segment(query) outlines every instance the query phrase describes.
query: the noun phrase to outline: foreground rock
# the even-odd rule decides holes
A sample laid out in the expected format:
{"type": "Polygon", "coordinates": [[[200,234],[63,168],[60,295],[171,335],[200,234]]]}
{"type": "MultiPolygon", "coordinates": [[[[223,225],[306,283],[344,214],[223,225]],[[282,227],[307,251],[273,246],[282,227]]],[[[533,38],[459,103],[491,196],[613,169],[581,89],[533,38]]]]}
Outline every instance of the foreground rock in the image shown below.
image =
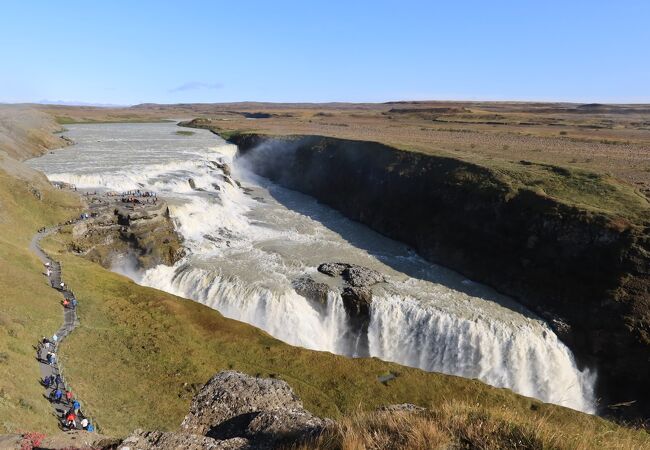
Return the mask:
{"type": "Polygon", "coordinates": [[[218,374],[210,380],[193,400],[189,412],[181,426],[183,431],[222,440],[237,438],[246,438],[254,448],[269,448],[280,443],[288,443],[298,441],[321,431],[330,422],[314,416],[303,408],[302,403],[286,382],[280,380],[257,378],[233,371],[227,371],[218,374]]]}
{"type": "Polygon", "coordinates": [[[246,439],[238,438],[223,440],[217,440],[207,437],[185,433],[152,431],[148,432],[140,430],[136,430],[133,434],[124,440],[118,448],[124,450],[169,449],[200,450],[242,450],[250,448],[246,439]]]}
{"type": "Polygon", "coordinates": [[[224,371],[214,376],[193,399],[189,413],[184,420],[179,432],[144,431],[137,430],[120,444],[119,448],[124,450],[179,449],[243,450],[268,449],[300,443],[320,433],[328,426],[333,424],[331,420],[318,418],[304,409],[300,400],[287,383],[281,380],[258,378],[234,371],[224,371]]]}

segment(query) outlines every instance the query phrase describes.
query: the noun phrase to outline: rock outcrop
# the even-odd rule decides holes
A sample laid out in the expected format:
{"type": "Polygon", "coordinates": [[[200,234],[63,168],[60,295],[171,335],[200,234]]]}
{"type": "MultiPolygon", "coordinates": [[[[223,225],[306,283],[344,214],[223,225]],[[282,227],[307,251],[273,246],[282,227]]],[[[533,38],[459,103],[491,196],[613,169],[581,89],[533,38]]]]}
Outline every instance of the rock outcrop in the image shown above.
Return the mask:
{"type": "Polygon", "coordinates": [[[296,279],[292,282],[292,286],[297,293],[302,296],[309,299],[314,300],[322,304],[326,304],[327,302],[328,295],[331,290],[327,284],[318,282],[316,281],[307,274],[296,279]]]}
{"type": "Polygon", "coordinates": [[[281,380],[257,378],[233,371],[227,371],[216,374],[194,398],[190,407],[190,411],[180,427],[185,432],[209,437],[219,440],[238,438],[247,439],[254,448],[269,448],[280,443],[290,443],[320,432],[329,422],[314,416],[303,408],[302,403],[287,383],[281,380]]]}
{"type": "Polygon", "coordinates": [[[371,287],[376,284],[386,281],[384,275],[375,270],[357,265],[345,263],[323,263],[318,267],[318,271],[331,277],[341,277],[343,284],[341,296],[348,315],[355,319],[362,319],[362,321],[368,321],[370,312],[370,306],[372,302],[372,292],[371,287]]]}
{"type": "Polygon", "coordinates": [[[182,423],[179,432],[169,432],[136,430],[132,435],[123,440],[119,448],[123,450],[145,450],[181,448],[191,450],[207,449],[212,450],[262,450],[297,444],[321,432],[327,427],[333,424],[331,420],[319,418],[304,409],[301,401],[285,381],[274,379],[258,378],[234,371],[225,371],[217,374],[208,381],[192,401],[189,412],[182,423]]]}
{"type": "MultiPolygon", "coordinates": [[[[630,415],[650,417],[650,386],[647,382],[650,361],[650,221],[639,216],[633,222],[602,211],[564,203],[525,183],[513,188],[512,181],[497,170],[455,158],[404,151],[379,143],[314,136],[268,136],[256,134],[230,133],[224,136],[239,147],[239,155],[253,171],[286,187],[309,195],[383,234],[413,246],[425,259],[444,265],[516,298],[532,310],[546,318],[560,318],[562,340],[573,350],[579,364],[598,369],[597,394],[605,403],[636,400],[630,415]]],[[[600,175],[592,174],[575,181],[571,173],[559,167],[536,165],[535,169],[549,178],[566,184],[593,185],[600,175]]]]}
{"type": "Polygon", "coordinates": [[[113,198],[102,196],[88,196],[89,205],[94,216],[75,225],[73,232],[72,251],[81,255],[108,268],[112,267],[118,258],[128,255],[134,259],[136,267],[146,269],[161,264],[171,265],[180,259],[184,254],[181,237],[176,231],[167,206],[163,200],[157,200],[157,205],[144,205],[133,208],[122,205],[113,198]]]}

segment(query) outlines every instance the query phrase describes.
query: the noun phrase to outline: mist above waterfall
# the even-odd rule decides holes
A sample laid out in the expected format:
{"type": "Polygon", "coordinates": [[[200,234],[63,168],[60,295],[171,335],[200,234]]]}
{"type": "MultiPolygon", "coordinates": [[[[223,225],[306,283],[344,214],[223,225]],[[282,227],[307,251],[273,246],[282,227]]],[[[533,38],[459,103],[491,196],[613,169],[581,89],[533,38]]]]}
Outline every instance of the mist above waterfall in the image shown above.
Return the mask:
{"type": "MultiPolygon", "coordinates": [[[[176,136],[174,124],[70,125],[68,135],[79,144],[36,160],[33,165],[45,171],[51,179],[73,183],[80,187],[114,190],[142,189],[156,191],[169,202],[170,211],[189,253],[173,267],[160,266],[138,273],[125,260],[115,268],[143,284],[198,301],[230,317],[259,327],[290,344],[352,356],[373,356],[411,366],[473,378],[547,401],[590,412],[594,410],[593,375],[578,369],[569,350],[545,323],[513,301],[478,283],[471,283],[458,274],[425,261],[405,245],[386,238],[303,195],[283,188],[255,175],[233,158],[236,149],[204,130],[187,137],[176,136]],[[317,265],[331,261],[345,261],[378,270],[387,276],[388,282],[376,288],[367,329],[358,330],[350,322],[339,294],[331,293],[323,303],[297,295],[291,283],[305,273],[318,279],[317,265]],[[231,165],[232,178],[215,166],[214,161],[231,165]]],[[[265,164],[266,170],[284,170],[287,160],[278,148],[268,147],[254,152],[255,164],[265,164]]]]}

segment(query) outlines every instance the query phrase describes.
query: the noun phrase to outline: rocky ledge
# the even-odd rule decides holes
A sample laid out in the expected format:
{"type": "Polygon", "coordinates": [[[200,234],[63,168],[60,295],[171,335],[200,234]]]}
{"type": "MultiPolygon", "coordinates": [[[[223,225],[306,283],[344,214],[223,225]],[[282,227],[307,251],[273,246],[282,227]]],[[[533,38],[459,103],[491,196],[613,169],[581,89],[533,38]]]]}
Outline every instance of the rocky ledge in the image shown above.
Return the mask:
{"type": "Polygon", "coordinates": [[[78,222],[73,229],[71,250],[107,268],[112,267],[120,257],[127,255],[133,258],[137,267],[145,269],[161,264],[172,265],[184,255],[181,238],[176,231],[165,200],[157,199],[155,203],[129,204],[121,201],[121,197],[94,193],[85,195],[92,215],[86,220],[78,222]]]}
{"type": "Polygon", "coordinates": [[[386,281],[385,276],[378,271],[354,264],[336,262],[319,264],[317,271],[338,280],[338,287],[333,288],[326,283],[316,281],[310,275],[304,275],[293,281],[293,286],[297,293],[309,299],[325,304],[329,293],[335,292],[340,294],[346,311],[352,319],[368,320],[372,301],[372,286],[386,281]]]}

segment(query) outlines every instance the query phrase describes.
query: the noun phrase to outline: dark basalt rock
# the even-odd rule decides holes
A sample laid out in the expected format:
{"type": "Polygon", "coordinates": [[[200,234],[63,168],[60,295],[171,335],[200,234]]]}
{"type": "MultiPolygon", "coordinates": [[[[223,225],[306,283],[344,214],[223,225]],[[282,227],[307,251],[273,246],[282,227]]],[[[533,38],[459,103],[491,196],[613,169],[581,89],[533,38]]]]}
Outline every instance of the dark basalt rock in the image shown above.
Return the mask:
{"type": "Polygon", "coordinates": [[[327,304],[327,298],[331,288],[326,284],[317,282],[307,275],[305,275],[293,281],[292,285],[295,291],[300,295],[306,298],[314,300],[323,304],[327,304]]]}
{"type": "Polygon", "coordinates": [[[372,293],[371,286],[386,281],[385,276],[378,271],[361,266],[347,263],[324,263],[318,266],[318,271],[329,276],[334,277],[341,276],[344,285],[341,295],[344,305],[349,316],[356,319],[362,319],[361,327],[369,318],[370,310],[370,306],[372,302],[372,293]]]}
{"type": "Polygon", "coordinates": [[[351,265],[351,266],[345,269],[341,275],[350,285],[357,287],[367,287],[385,281],[385,277],[376,270],[370,269],[364,267],[351,265]]]}
{"type": "Polygon", "coordinates": [[[348,286],[343,289],[341,295],[344,306],[349,316],[356,317],[369,318],[370,312],[370,306],[372,302],[372,291],[367,287],[354,287],[348,286]]]}
{"type": "Polygon", "coordinates": [[[385,277],[380,273],[378,271],[357,265],[345,263],[324,263],[319,266],[317,270],[322,273],[333,277],[340,276],[349,284],[356,287],[368,287],[381,282],[385,282],[385,277]]]}

